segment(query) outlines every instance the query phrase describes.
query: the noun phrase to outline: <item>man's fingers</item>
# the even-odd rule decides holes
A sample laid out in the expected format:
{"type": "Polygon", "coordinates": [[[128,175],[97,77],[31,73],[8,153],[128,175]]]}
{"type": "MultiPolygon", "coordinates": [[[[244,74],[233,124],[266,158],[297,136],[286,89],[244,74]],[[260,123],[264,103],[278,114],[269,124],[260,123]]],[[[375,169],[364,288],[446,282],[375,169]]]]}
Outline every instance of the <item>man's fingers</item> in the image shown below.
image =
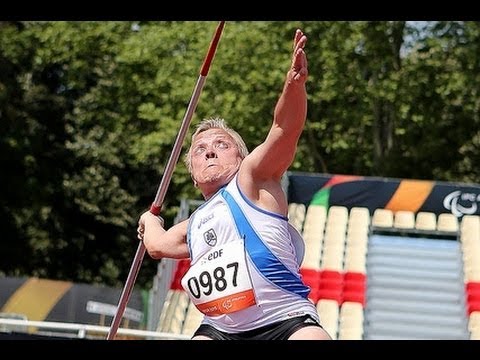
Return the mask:
{"type": "Polygon", "coordinates": [[[298,52],[298,49],[303,49],[305,46],[307,41],[307,37],[306,36],[302,34],[301,38],[298,41],[296,45],[296,49],[298,52]]]}
{"type": "Polygon", "coordinates": [[[301,35],[300,34],[299,30],[296,30],[293,43],[293,48],[295,52],[295,49],[297,45],[301,35]]]}
{"type": "Polygon", "coordinates": [[[301,37],[296,45],[294,49],[293,55],[292,62],[293,67],[298,68],[302,67],[307,66],[306,61],[306,55],[304,51],[304,47],[306,43],[307,39],[305,35],[301,34],[301,37]]]}
{"type": "Polygon", "coordinates": [[[302,49],[305,45],[307,38],[302,31],[298,29],[295,34],[295,36],[293,44],[294,52],[295,52],[298,47],[302,47],[302,49]]]}
{"type": "Polygon", "coordinates": [[[303,49],[298,49],[294,56],[292,60],[292,68],[298,71],[300,71],[301,68],[307,67],[307,64],[306,55],[303,49]]]}
{"type": "Polygon", "coordinates": [[[144,234],[144,230],[143,226],[139,226],[137,229],[137,235],[138,239],[143,240],[144,234]]]}
{"type": "Polygon", "coordinates": [[[293,47],[295,48],[300,41],[303,35],[303,32],[299,29],[297,29],[295,33],[294,40],[294,42],[293,47]]]}

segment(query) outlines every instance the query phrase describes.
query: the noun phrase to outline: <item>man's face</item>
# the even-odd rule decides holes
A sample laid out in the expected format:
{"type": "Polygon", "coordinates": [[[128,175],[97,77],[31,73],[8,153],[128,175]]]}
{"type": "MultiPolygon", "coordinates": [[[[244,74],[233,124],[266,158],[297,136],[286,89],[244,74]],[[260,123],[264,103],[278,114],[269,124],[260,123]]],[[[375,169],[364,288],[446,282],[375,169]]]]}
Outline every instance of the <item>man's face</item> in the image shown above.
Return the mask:
{"type": "Polygon", "coordinates": [[[221,129],[210,129],[200,133],[195,137],[191,147],[192,176],[198,187],[204,192],[204,189],[210,192],[214,189],[214,191],[230,181],[238,170],[242,160],[237,147],[235,143],[228,133],[221,129]]]}

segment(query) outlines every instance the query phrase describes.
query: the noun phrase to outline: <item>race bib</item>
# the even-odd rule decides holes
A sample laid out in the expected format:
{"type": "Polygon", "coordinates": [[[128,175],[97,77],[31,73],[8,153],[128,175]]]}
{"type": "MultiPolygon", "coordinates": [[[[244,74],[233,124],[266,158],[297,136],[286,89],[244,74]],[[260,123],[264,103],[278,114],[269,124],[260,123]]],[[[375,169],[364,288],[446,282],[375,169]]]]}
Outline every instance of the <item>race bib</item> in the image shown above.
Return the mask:
{"type": "Polygon", "coordinates": [[[194,264],[190,268],[183,277],[181,281],[182,286],[189,295],[191,300],[200,311],[208,316],[214,316],[231,313],[250,307],[256,303],[251,279],[248,273],[243,242],[244,241],[237,241],[213,249],[208,252],[194,264]]]}

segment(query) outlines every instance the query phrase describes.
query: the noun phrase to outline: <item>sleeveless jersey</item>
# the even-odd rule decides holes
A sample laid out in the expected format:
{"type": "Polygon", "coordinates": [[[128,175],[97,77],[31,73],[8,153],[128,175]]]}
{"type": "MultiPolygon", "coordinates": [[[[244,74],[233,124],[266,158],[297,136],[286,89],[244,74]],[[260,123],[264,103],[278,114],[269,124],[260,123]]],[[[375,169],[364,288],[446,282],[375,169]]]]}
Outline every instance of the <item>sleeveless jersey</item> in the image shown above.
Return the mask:
{"type": "Polygon", "coordinates": [[[182,286],[198,309],[205,314],[203,323],[209,324],[222,331],[232,333],[247,331],[293,317],[308,314],[318,320],[318,314],[314,304],[307,298],[310,290],[302,281],[299,272],[299,265],[303,256],[303,247],[298,245],[298,235],[286,217],[263,210],[253,203],[239,190],[236,177],[198,208],[190,217],[187,234],[187,241],[190,253],[191,266],[182,279],[182,286]]]}

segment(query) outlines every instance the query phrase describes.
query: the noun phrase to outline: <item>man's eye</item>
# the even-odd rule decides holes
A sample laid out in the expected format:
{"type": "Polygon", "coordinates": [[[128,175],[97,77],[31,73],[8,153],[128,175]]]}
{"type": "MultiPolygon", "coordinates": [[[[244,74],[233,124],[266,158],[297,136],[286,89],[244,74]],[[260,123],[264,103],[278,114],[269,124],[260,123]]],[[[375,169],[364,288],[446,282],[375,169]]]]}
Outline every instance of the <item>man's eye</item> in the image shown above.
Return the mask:
{"type": "Polygon", "coordinates": [[[205,148],[203,147],[196,147],[194,150],[194,154],[197,155],[202,154],[205,150],[205,148]]]}
{"type": "Polygon", "coordinates": [[[218,144],[217,142],[216,148],[221,149],[228,149],[229,147],[228,143],[224,142],[219,142],[218,144]]]}

